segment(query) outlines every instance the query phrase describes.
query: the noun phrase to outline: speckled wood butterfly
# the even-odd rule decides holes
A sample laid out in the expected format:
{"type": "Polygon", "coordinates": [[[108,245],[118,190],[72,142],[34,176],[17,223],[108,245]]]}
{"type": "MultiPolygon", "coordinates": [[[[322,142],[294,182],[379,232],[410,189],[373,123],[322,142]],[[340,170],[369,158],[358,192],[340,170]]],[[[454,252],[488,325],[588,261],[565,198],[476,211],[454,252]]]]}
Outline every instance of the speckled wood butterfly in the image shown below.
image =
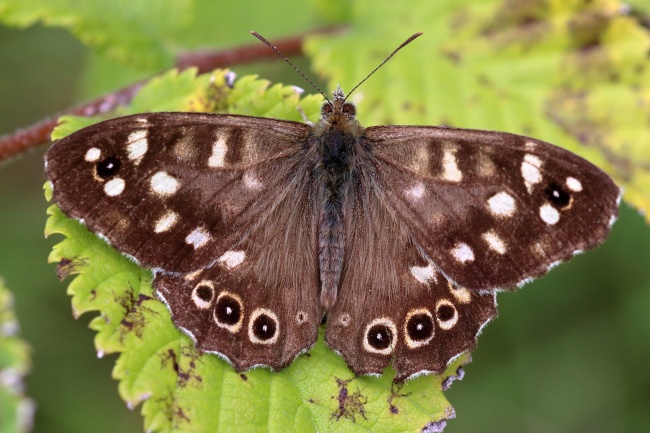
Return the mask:
{"type": "Polygon", "coordinates": [[[495,291],[513,289],[576,254],[603,243],[617,214],[620,189],[598,168],[574,154],[542,141],[507,133],[427,126],[380,126],[364,128],[355,120],[355,110],[339,87],[323,105],[320,122],[313,124],[245,116],[196,113],[149,113],[113,119],[83,129],[55,143],[46,154],[46,174],[53,187],[54,200],[67,215],[79,220],[125,255],[154,271],[153,287],[172,312],[174,323],[191,337],[200,350],[219,354],[240,371],[261,365],[281,370],[316,342],[320,321],[327,318],[326,343],[343,356],[356,374],[380,374],[391,362],[400,380],[425,372],[441,372],[457,354],[473,349],[478,332],[496,314],[495,291]]]}

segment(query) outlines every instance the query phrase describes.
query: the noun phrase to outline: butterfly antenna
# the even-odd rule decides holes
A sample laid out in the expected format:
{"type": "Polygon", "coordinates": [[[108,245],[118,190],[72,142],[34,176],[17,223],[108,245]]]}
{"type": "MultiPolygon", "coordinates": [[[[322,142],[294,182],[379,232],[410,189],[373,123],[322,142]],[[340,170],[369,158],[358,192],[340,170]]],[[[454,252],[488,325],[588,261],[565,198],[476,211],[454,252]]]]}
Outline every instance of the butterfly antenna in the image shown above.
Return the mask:
{"type": "Polygon", "coordinates": [[[373,70],[347,94],[346,99],[362,84],[380,68],[387,62],[400,50],[414,40],[423,34],[422,32],[418,32],[411,36],[398,47],[387,57],[373,70]]]}
{"type": "Polygon", "coordinates": [[[251,31],[251,34],[275,51],[280,57],[284,60],[296,71],[315,89],[327,100],[330,105],[333,104],[326,95],[308,78],[284,55],[280,52],[278,48],[272,44],[261,35],[255,31],[251,31]]]}

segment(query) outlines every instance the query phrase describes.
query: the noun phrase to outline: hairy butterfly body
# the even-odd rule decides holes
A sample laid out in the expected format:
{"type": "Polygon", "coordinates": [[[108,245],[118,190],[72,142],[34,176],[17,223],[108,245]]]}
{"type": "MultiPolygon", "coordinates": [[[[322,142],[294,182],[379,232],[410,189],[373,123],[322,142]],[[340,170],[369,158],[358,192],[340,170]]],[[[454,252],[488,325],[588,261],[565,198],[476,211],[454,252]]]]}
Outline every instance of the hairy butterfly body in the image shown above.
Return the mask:
{"type": "Polygon", "coordinates": [[[620,191],[607,175],[584,159],[544,142],[506,133],[435,127],[394,126],[362,127],[339,87],[323,106],[321,120],[315,125],[256,117],[194,113],[147,113],[110,120],[88,127],[56,142],[46,154],[46,174],[53,187],[54,199],[65,214],[81,221],[123,253],[154,272],[154,289],[171,310],[175,324],[191,336],[200,350],[219,354],[241,371],[261,364],[279,370],[315,343],[322,318],[327,317],[326,343],[342,355],[356,374],[380,374],[391,362],[401,380],[423,372],[441,372],[456,355],[472,349],[482,327],[496,314],[495,290],[510,289],[546,272],[552,266],[604,241],[616,216],[620,191]]]}

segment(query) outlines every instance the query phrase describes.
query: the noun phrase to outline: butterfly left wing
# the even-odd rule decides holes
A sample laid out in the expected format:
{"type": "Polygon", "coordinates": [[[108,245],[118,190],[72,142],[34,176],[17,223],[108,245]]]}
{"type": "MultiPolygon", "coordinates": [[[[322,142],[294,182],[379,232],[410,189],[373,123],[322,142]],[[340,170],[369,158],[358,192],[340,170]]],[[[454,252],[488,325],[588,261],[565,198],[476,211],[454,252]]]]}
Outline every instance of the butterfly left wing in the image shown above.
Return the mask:
{"type": "Polygon", "coordinates": [[[253,117],[199,113],[147,113],[108,120],[80,130],[56,142],[46,153],[46,176],[53,184],[53,198],[66,215],[82,221],[90,230],[106,239],[121,252],[135,259],[144,266],[182,273],[195,271],[211,264],[263,221],[268,212],[290,187],[289,177],[301,149],[300,144],[308,134],[309,126],[300,123],[253,117]]]}
{"type": "Polygon", "coordinates": [[[606,174],[586,160],[553,145],[530,138],[506,133],[435,127],[389,127],[367,127],[365,135],[376,159],[389,206],[398,214],[408,228],[409,234],[443,274],[454,284],[476,290],[489,290],[515,287],[546,272],[554,265],[603,242],[608,234],[617,214],[620,190],[606,174]]]}
{"type": "Polygon", "coordinates": [[[154,288],[171,310],[176,325],[187,332],[202,350],[221,354],[240,371],[260,364],[280,369],[315,342],[322,315],[318,302],[317,235],[318,208],[313,205],[309,184],[314,163],[302,154],[302,144],[309,132],[308,125],[271,119],[198,113],[149,113],[109,120],[81,130],[55,143],[46,154],[46,175],[53,185],[54,200],[67,215],[82,220],[90,230],[104,237],[119,251],[154,269],[154,288]]]}

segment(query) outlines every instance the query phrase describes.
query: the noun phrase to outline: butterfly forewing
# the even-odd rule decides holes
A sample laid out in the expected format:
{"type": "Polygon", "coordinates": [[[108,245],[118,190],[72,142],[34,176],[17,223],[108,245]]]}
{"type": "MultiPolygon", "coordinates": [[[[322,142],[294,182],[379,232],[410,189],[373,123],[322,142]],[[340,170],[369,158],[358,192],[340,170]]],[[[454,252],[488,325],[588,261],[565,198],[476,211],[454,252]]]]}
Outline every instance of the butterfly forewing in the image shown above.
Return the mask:
{"type": "Polygon", "coordinates": [[[474,290],[508,289],[544,273],[553,265],[604,241],[616,216],[621,191],[605,173],[578,156],[550,144],[526,137],[505,133],[434,127],[374,127],[366,129],[366,137],[372,146],[379,165],[386,196],[395,212],[401,217],[415,241],[435,264],[454,284],[474,290]]]}
{"type": "Polygon", "coordinates": [[[66,214],[81,220],[94,232],[103,236],[123,253],[133,256],[143,265],[172,272],[191,272],[208,266],[256,227],[264,223],[265,211],[281,200],[302,142],[309,130],[306,124],[240,116],[216,116],[197,113],[151,113],[110,120],[91,126],[57,142],[46,155],[46,175],[53,185],[54,199],[66,214]]]}

